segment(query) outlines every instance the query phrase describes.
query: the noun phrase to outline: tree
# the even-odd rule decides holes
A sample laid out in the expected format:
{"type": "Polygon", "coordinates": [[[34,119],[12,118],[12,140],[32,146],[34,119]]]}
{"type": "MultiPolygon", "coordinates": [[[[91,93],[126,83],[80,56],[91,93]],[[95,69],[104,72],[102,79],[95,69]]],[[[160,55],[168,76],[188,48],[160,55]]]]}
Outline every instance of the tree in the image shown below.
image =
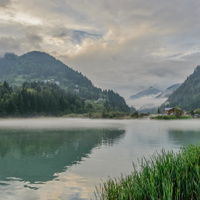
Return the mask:
{"type": "Polygon", "coordinates": [[[5,81],[4,81],[3,85],[5,89],[7,89],[9,92],[10,94],[12,91],[12,87],[10,87],[8,83],[5,81]]]}
{"type": "Polygon", "coordinates": [[[192,111],[190,112],[193,117],[194,117],[195,113],[194,110],[190,110],[192,111]]]}
{"type": "Polygon", "coordinates": [[[19,111],[19,114],[24,114],[24,107],[23,98],[21,94],[18,94],[17,106],[19,111]]]}
{"type": "Polygon", "coordinates": [[[176,107],[174,110],[174,115],[178,118],[180,118],[181,115],[183,115],[183,112],[180,107],[176,107]]]}

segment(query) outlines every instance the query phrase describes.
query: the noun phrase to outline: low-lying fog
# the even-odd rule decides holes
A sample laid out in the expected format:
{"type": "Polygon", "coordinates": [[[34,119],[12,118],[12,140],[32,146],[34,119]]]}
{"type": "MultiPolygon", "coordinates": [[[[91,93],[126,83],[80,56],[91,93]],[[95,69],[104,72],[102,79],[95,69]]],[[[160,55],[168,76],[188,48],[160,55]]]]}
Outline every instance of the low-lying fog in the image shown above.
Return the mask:
{"type": "Polygon", "coordinates": [[[46,117],[42,118],[22,118],[0,119],[0,129],[4,128],[9,129],[65,129],[73,129],[96,128],[114,128],[125,129],[129,127],[145,127],[147,128],[153,125],[157,126],[158,124],[162,129],[191,130],[199,130],[200,128],[200,120],[198,119],[184,120],[162,120],[140,119],[119,120],[107,119],[91,119],[83,118],[85,119],[79,118],[63,118],[49,117],[46,117]]]}
{"type": "Polygon", "coordinates": [[[109,128],[116,127],[121,124],[120,121],[116,120],[110,120],[94,119],[90,119],[60,118],[47,117],[45,118],[29,118],[9,119],[0,119],[0,128],[23,129],[60,129],[79,128],[109,128]]]}

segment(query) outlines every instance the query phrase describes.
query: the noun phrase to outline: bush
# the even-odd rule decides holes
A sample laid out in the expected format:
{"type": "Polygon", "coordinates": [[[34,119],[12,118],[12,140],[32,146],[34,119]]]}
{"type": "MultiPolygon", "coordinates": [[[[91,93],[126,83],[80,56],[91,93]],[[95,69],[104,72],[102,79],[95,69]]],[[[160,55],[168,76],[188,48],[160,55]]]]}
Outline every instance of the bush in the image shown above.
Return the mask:
{"type": "Polygon", "coordinates": [[[139,116],[138,112],[135,112],[131,114],[131,118],[138,118],[139,116]]]}
{"type": "Polygon", "coordinates": [[[141,169],[138,173],[134,164],[134,171],[131,175],[125,176],[122,175],[121,178],[115,179],[110,179],[98,187],[96,187],[95,195],[96,199],[103,200],[113,200],[117,199],[124,200],[130,199],[141,200],[145,199],[149,200],[152,199],[159,200],[157,199],[170,200],[187,200],[191,199],[195,200],[200,199],[200,146],[196,146],[190,145],[189,147],[183,148],[177,153],[175,153],[172,151],[165,152],[163,149],[160,154],[156,153],[148,160],[143,158],[141,162],[141,169]]]}
{"type": "Polygon", "coordinates": [[[168,119],[166,120],[171,119],[167,116],[163,116],[163,119],[168,119]]]}
{"type": "Polygon", "coordinates": [[[183,115],[183,111],[179,108],[175,108],[174,113],[174,115],[178,118],[179,118],[183,115]]]}

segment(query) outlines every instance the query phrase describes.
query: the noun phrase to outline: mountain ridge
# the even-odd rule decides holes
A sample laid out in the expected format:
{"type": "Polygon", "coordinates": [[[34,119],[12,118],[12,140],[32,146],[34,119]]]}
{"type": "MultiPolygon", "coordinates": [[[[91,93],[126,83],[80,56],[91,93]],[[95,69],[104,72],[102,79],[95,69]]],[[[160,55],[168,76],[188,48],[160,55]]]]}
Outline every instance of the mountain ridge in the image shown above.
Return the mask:
{"type": "Polygon", "coordinates": [[[161,108],[168,107],[172,107],[181,106],[181,108],[189,111],[195,109],[200,108],[200,65],[198,65],[194,70],[194,72],[189,76],[187,78],[181,85],[177,90],[172,93],[164,104],[162,104],[161,108]]]}
{"type": "Polygon", "coordinates": [[[40,82],[38,81],[47,82],[51,82],[56,84],[67,92],[73,93],[86,100],[95,100],[102,99],[109,102],[109,106],[106,107],[111,110],[117,110],[127,112],[131,111],[130,110],[125,101],[123,97],[111,90],[103,90],[94,86],[90,80],[79,72],[74,70],[52,56],[44,52],[36,51],[32,51],[21,55],[23,56],[18,56],[12,53],[6,53],[3,58],[0,58],[0,82],[7,81],[10,85],[15,86],[19,86],[26,82],[40,82]]]}
{"type": "Polygon", "coordinates": [[[155,95],[161,92],[161,90],[157,89],[152,86],[150,86],[150,87],[135,94],[129,97],[131,98],[129,99],[133,99],[131,100],[136,99],[146,96],[155,95]]]}
{"type": "Polygon", "coordinates": [[[159,95],[155,98],[168,98],[173,92],[179,88],[181,84],[179,83],[175,84],[174,84],[169,87],[165,90],[159,95]]]}
{"type": "Polygon", "coordinates": [[[158,109],[167,99],[173,92],[175,90],[181,85],[179,84],[173,84],[163,91],[157,89],[153,87],[152,86],[146,89],[141,91],[136,94],[136,96],[137,98],[130,99],[132,98],[127,99],[127,104],[128,102],[129,106],[133,106],[140,112],[146,113],[148,112],[152,113],[156,113],[158,109]],[[150,93],[149,91],[150,89],[150,93]],[[154,92],[151,92],[152,91],[154,92]],[[138,94],[140,95],[137,95],[138,94]]]}

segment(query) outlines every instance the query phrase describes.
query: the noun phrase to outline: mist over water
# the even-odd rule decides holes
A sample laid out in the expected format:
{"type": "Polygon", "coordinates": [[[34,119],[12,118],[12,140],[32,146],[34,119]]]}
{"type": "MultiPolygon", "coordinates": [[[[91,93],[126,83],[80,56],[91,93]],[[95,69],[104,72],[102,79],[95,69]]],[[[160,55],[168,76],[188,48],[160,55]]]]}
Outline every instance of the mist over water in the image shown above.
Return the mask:
{"type": "Polygon", "coordinates": [[[140,160],[143,156],[148,157],[156,151],[160,151],[163,148],[177,151],[182,146],[186,146],[192,144],[200,143],[200,125],[199,120],[159,121],[146,119],[142,120],[102,120],[80,119],[52,118],[39,118],[35,119],[0,119],[0,194],[2,199],[32,199],[36,200],[55,199],[89,199],[93,194],[95,187],[109,176],[114,177],[118,177],[121,173],[128,174],[133,170],[132,166],[132,162],[137,163],[138,157],[140,160]]]}
{"type": "Polygon", "coordinates": [[[65,129],[76,128],[80,129],[89,128],[106,128],[121,127],[119,126],[123,124],[117,121],[113,120],[87,119],[83,119],[63,118],[55,118],[52,117],[48,118],[39,118],[11,119],[1,119],[0,122],[0,128],[19,129],[65,129]]]}

